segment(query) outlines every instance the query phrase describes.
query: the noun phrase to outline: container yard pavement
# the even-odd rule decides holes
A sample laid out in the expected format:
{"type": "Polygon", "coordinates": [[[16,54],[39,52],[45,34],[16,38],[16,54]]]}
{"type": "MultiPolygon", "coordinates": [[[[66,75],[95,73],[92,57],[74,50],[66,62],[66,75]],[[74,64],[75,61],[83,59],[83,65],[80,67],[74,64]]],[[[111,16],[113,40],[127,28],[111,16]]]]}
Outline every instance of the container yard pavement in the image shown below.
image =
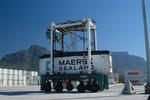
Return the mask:
{"type": "Polygon", "coordinates": [[[142,86],[136,86],[135,88],[137,92],[136,94],[128,95],[123,95],[122,96],[121,91],[123,87],[122,85],[120,86],[111,87],[109,90],[102,91],[104,92],[90,93],[79,93],[74,90],[73,92],[69,93],[68,92],[58,93],[53,92],[51,93],[41,93],[40,91],[40,87],[38,86],[16,86],[0,87],[0,100],[147,100],[148,96],[147,94],[143,94],[144,92],[144,87],[142,86]]]}

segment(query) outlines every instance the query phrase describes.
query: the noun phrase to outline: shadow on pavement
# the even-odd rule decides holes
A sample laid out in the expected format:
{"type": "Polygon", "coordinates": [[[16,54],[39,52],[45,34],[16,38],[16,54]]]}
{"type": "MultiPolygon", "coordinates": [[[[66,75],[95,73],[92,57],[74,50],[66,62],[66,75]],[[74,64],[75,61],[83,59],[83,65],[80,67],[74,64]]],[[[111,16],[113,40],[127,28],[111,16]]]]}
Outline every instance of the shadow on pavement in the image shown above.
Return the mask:
{"type": "Polygon", "coordinates": [[[9,91],[11,92],[7,91],[9,92],[0,92],[0,95],[11,95],[9,96],[18,95],[24,95],[28,94],[41,93],[40,91],[9,91]]]}
{"type": "MultiPolygon", "coordinates": [[[[5,92],[0,92],[0,95],[6,95],[10,96],[21,95],[25,95],[36,94],[40,94],[38,93],[43,94],[80,94],[91,93],[93,92],[86,92],[82,93],[75,91],[70,92],[66,91],[65,91],[58,93],[54,91],[47,93],[39,91],[9,91],[5,92]]],[[[101,92],[96,92],[99,93],[101,92]]]]}

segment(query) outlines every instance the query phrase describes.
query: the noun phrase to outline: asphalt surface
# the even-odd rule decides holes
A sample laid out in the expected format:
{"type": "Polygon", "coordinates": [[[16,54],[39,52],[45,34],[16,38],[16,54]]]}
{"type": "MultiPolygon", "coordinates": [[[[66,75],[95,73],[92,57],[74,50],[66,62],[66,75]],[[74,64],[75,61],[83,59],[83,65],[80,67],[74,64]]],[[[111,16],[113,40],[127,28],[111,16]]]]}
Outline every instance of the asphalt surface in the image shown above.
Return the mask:
{"type": "Polygon", "coordinates": [[[148,96],[148,94],[144,94],[144,86],[138,86],[134,87],[136,91],[136,94],[127,95],[121,94],[121,91],[123,88],[122,84],[121,86],[116,86],[112,87],[108,90],[102,91],[103,92],[91,93],[79,93],[75,90],[70,93],[66,91],[65,91],[61,93],[55,93],[53,90],[52,93],[44,93],[40,92],[40,87],[38,86],[16,86],[0,87],[0,100],[147,100],[148,96]]]}

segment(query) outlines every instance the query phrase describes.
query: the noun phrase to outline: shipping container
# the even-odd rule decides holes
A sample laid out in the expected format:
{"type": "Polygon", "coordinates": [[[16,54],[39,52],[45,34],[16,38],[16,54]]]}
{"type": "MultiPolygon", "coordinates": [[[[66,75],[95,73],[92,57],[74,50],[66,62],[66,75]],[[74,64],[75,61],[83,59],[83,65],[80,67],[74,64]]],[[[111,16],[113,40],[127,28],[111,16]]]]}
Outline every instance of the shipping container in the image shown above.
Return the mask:
{"type": "Polygon", "coordinates": [[[2,79],[2,74],[0,74],[0,82],[2,79]]]}
{"type": "Polygon", "coordinates": [[[144,78],[142,77],[125,77],[125,82],[132,81],[130,82],[134,85],[143,85],[144,83],[144,78]]]}
{"type": "Polygon", "coordinates": [[[8,80],[13,80],[13,75],[12,74],[8,74],[8,80]]]}
{"type": "Polygon", "coordinates": [[[24,85],[28,84],[27,83],[26,80],[22,81],[23,86],[24,85]]]}
{"type": "Polygon", "coordinates": [[[39,85],[39,82],[37,81],[29,81],[29,85],[34,85],[32,86],[36,85],[39,85]]]}
{"type": "Polygon", "coordinates": [[[19,85],[18,84],[17,80],[13,80],[15,81],[12,81],[12,84],[15,86],[19,85]]]}
{"type": "Polygon", "coordinates": [[[116,83],[119,83],[119,73],[113,73],[113,78],[116,83]]]}
{"type": "Polygon", "coordinates": [[[27,71],[26,74],[26,76],[34,76],[34,71],[27,71]]]}
{"type": "MultiPolygon", "coordinates": [[[[85,56],[85,58],[79,54],[74,55],[72,54],[71,56],[63,57],[64,56],[59,57],[55,57],[54,60],[54,73],[60,73],[73,74],[77,74],[81,73],[81,71],[84,73],[88,73],[87,56],[85,56]]],[[[112,62],[110,62],[112,58],[111,57],[110,55],[106,54],[97,54],[92,55],[91,67],[91,71],[94,72],[101,74],[107,74],[112,72],[112,62]]],[[[50,66],[50,59],[48,58],[42,58],[44,59],[40,59],[40,73],[41,75],[45,75],[46,73],[51,71],[52,68],[50,66]]]]}
{"type": "Polygon", "coordinates": [[[23,80],[23,79],[22,75],[19,75],[18,78],[19,81],[23,80]]]}
{"type": "Polygon", "coordinates": [[[6,74],[2,75],[2,80],[8,80],[8,76],[9,75],[6,74]]]}
{"type": "Polygon", "coordinates": [[[8,82],[6,81],[8,80],[3,80],[2,83],[2,85],[6,86],[8,82]]]}
{"type": "Polygon", "coordinates": [[[135,70],[131,71],[133,70],[129,71],[125,71],[125,72],[124,76],[127,77],[143,77],[144,76],[143,71],[135,70]]]}
{"type": "Polygon", "coordinates": [[[144,75],[142,71],[134,70],[130,70],[132,71],[125,71],[124,78],[124,82],[132,81],[130,82],[134,85],[143,85],[144,83],[144,75]]]}
{"type": "Polygon", "coordinates": [[[3,69],[2,72],[2,74],[7,75],[8,73],[8,69],[3,69]]]}
{"type": "Polygon", "coordinates": [[[14,85],[13,84],[12,80],[8,80],[7,83],[7,85],[12,86],[10,85],[14,85]]]}
{"type": "Polygon", "coordinates": [[[24,82],[21,80],[19,80],[18,83],[18,85],[24,85],[22,83],[24,82]]]}
{"type": "Polygon", "coordinates": [[[0,74],[2,74],[2,70],[4,69],[0,68],[0,74]]]}
{"type": "Polygon", "coordinates": [[[38,72],[35,71],[34,74],[34,76],[38,76],[38,72]]]}
{"type": "Polygon", "coordinates": [[[22,75],[26,75],[26,72],[28,71],[23,70],[22,73],[22,75]]]}
{"type": "Polygon", "coordinates": [[[23,74],[23,71],[22,70],[18,70],[18,74],[21,75],[23,74]]]}
{"type": "Polygon", "coordinates": [[[18,75],[18,70],[13,70],[13,74],[16,75],[18,75]]]}
{"type": "Polygon", "coordinates": [[[13,78],[14,82],[16,80],[17,82],[18,78],[18,75],[15,75],[14,73],[13,78]]]}
{"type": "Polygon", "coordinates": [[[37,72],[35,71],[29,71],[28,74],[28,79],[26,75],[27,71],[23,70],[19,70],[7,69],[0,68],[0,85],[16,85],[14,86],[19,85],[26,85],[27,83],[27,78],[29,82],[30,81],[33,81],[33,77],[36,76],[37,76],[37,72]]]}
{"type": "Polygon", "coordinates": [[[12,69],[8,69],[8,75],[12,75],[13,74],[13,70],[12,69]]]}
{"type": "Polygon", "coordinates": [[[33,81],[40,81],[40,76],[33,76],[33,81]]]}
{"type": "Polygon", "coordinates": [[[27,80],[25,79],[27,78],[25,74],[23,77],[22,75],[22,80],[27,80]]]}
{"type": "Polygon", "coordinates": [[[29,81],[33,81],[33,75],[32,77],[30,76],[26,76],[26,80],[29,81]]]}

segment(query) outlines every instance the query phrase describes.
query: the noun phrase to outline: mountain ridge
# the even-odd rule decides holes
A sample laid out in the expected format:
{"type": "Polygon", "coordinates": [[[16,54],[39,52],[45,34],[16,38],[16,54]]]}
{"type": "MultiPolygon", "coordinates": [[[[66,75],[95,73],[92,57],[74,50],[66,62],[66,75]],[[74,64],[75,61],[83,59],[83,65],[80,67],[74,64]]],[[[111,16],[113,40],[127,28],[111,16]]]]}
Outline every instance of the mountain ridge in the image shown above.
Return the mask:
{"type": "MultiPolygon", "coordinates": [[[[41,56],[45,54],[49,54],[49,52],[46,48],[36,45],[30,45],[32,46],[28,49],[21,50],[15,53],[5,55],[5,56],[0,59],[0,67],[3,68],[19,69],[24,70],[33,70],[38,71],[39,69],[39,56],[41,56]]],[[[131,70],[135,70],[135,69],[144,71],[145,74],[146,70],[146,63],[144,59],[144,58],[138,56],[132,55],[125,51],[121,52],[112,52],[112,59],[113,67],[117,69],[120,75],[122,75],[124,71],[131,70]]]]}

